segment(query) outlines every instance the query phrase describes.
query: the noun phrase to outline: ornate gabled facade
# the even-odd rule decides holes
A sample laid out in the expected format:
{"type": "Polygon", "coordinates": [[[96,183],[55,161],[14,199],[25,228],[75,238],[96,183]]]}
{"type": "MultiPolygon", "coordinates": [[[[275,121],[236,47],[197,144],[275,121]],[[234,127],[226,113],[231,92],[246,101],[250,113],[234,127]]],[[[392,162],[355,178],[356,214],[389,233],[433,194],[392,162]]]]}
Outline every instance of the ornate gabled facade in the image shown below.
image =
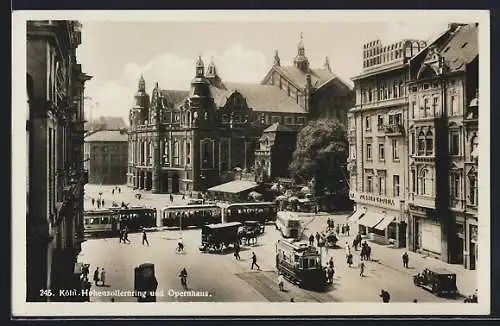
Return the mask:
{"type": "Polygon", "coordinates": [[[474,269],[477,257],[477,161],[478,131],[477,127],[478,111],[478,28],[476,24],[450,24],[449,29],[410,62],[409,103],[409,183],[408,200],[412,234],[411,250],[428,253],[450,263],[462,263],[468,268],[474,269]]]}
{"type": "MultiPolygon", "coordinates": [[[[344,122],[353,97],[352,89],[326,68],[310,69],[302,39],[292,67],[281,67],[280,59],[276,50],[273,65],[261,84],[250,84],[223,82],[213,61],[206,68],[200,57],[195,64],[195,75],[189,91],[160,90],[158,83],[151,92],[151,100],[145,90],[144,78],[140,79],[134,105],[130,111],[128,184],[133,187],[146,189],[161,193],[168,192],[188,192],[192,190],[203,190],[227,180],[235,167],[250,171],[255,169],[255,151],[259,145],[259,140],[265,128],[277,123],[296,133],[311,119],[316,117],[333,116],[344,122]]],[[[289,162],[283,162],[282,167],[284,171],[289,162]]],[[[273,178],[272,173],[265,178],[273,178]]]]}

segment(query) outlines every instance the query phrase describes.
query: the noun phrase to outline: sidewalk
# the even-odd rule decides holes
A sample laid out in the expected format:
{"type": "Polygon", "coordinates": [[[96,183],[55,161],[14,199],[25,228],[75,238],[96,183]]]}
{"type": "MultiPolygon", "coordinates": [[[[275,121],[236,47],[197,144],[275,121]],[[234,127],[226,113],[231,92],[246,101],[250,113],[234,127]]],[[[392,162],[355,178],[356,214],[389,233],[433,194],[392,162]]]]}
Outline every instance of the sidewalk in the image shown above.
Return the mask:
{"type": "MultiPolygon", "coordinates": [[[[449,264],[440,260],[417,253],[409,251],[405,248],[395,248],[391,245],[384,245],[378,244],[367,239],[362,239],[367,242],[372,248],[372,260],[376,263],[407,275],[409,281],[413,285],[412,277],[427,267],[442,268],[456,274],[457,280],[457,287],[459,294],[466,296],[472,294],[477,287],[477,270],[466,270],[461,264],[449,264]],[[409,268],[404,267],[402,261],[402,256],[405,251],[409,254],[409,268]]],[[[313,231],[319,230],[326,226],[326,221],[324,217],[320,219],[313,219],[307,226],[313,231]]],[[[338,243],[344,243],[346,240],[351,245],[354,238],[357,227],[354,223],[349,223],[351,227],[351,232],[350,236],[341,236],[338,243]]],[[[328,214],[331,215],[337,215],[335,218],[335,223],[346,223],[349,215],[346,212],[345,216],[339,216],[340,214],[328,214]]],[[[356,256],[359,256],[360,251],[356,251],[356,256]]]]}
{"type": "Polygon", "coordinates": [[[380,245],[373,242],[367,241],[372,248],[372,257],[377,263],[409,275],[412,276],[420,272],[426,267],[443,268],[453,273],[456,273],[458,291],[461,295],[466,296],[473,293],[477,286],[477,271],[465,269],[462,265],[456,264],[449,264],[440,260],[417,253],[409,251],[405,248],[396,248],[389,246],[380,245]],[[402,261],[402,256],[405,251],[408,253],[409,259],[409,268],[404,268],[402,261]]]}

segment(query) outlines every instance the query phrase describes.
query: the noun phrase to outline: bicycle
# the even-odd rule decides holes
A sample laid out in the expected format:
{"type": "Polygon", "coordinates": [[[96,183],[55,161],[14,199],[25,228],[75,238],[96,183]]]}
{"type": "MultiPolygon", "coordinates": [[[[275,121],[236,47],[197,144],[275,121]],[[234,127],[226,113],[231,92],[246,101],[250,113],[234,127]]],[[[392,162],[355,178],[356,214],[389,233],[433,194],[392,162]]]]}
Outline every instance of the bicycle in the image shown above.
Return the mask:
{"type": "Polygon", "coordinates": [[[185,248],[183,244],[179,243],[179,244],[175,249],[176,254],[184,254],[185,252],[184,250],[185,248]]]}

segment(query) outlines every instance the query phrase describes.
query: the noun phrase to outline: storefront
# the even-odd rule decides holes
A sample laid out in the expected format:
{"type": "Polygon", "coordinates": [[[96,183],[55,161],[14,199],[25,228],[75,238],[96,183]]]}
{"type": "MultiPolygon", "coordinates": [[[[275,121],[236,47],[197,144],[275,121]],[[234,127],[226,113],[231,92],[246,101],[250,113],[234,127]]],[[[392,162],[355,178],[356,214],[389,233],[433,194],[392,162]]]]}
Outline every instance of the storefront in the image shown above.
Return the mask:
{"type": "Polygon", "coordinates": [[[464,267],[468,269],[473,270],[477,269],[478,253],[478,232],[477,217],[471,216],[466,219],[465,228],[466,232],[465,237],[464,264],[464,267]]]}
{"type": "Polygon", "coordinates": [[[356,210],[349,218],[349,222],[355,222],[358,226],[359,232],[367,238],[374,242],[386,245],[392,244],[396,247],[406,247],[406,235],[407,227],[400,201],[393,198],[389,198],[370,194],[355,193],[351,193],[350,196],[356,203],[356,210]]]}

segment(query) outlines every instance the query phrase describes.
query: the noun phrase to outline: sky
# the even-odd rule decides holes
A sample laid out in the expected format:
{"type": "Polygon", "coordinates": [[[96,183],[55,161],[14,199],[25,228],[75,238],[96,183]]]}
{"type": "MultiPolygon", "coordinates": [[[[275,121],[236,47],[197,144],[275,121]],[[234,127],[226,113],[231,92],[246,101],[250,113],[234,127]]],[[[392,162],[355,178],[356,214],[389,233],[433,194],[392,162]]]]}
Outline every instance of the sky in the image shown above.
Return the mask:
{"type": "Polygon", "coordinates": [[[144,76],[149,94],[157,81],[161,89],[188,90],[195,71],[195,64],[198,54],[202,56],[206,66],[213,60],[223,81],[234,82],[260,83],[273,64],[274,50],[278,50],[282,65],[292,64],[297,51],[297,46],[302,32],[306,55],[312,68],[322,67],[327,55],[333,72],[346,80],[360,73],[362,68],[362,45],[378,38],[384,44],[410,38],[427,40],[446,30],[448,22],[342,22],[328,21],[306,22],[298,21],[274,22],[258,21],[254,22],[180,21],[91,21],[82,21],[82,42],[77,51],[77,57],[85,73],[94,77],[86,83],[85,96],[91,98],[85,101],[86,118],[102,116],[122,116],[128,125],[128,116],[140,75],[144,76]]]}

